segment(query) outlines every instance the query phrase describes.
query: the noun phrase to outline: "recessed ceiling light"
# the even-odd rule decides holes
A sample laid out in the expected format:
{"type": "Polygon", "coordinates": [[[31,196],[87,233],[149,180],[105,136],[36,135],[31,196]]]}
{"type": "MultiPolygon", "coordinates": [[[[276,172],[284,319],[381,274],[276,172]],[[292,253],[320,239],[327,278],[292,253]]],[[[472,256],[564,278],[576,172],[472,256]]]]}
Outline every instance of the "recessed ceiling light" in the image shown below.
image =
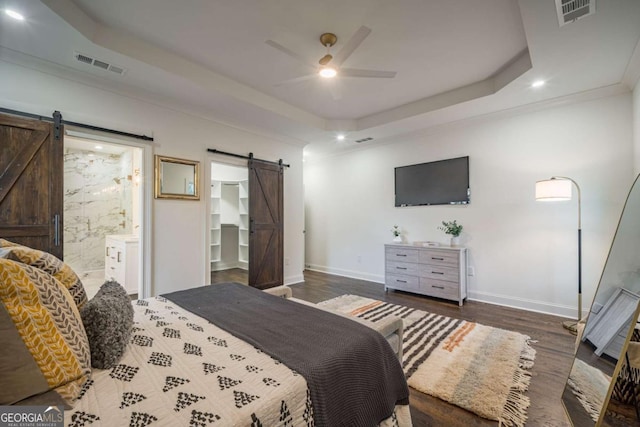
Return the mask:
{"type": "Polygon", "coordinates": [[[532,88],[539,88],[545,85],[545,81],[543,80],[535,80],[531,85],[532,88]]]}
{"type": "Polygon", "coordinates": [[[94,148],[97,150],[102,150],[103,148],[104,147],[100,145],[96,145],[94,148]]]}
{"type": "Polygon", "coordinates": [[[335,68],[329,67],[324,67],[320,69],[319,74],[321,77],[326,78],[332,78],[336,76],[337,72],[335,68]]]}
{"type": "Polygon", "coordinates": [[[5,14],[17,20],[22,21],[25,19],[23,15],[15,11],[9,9],[5,9],[5,14]]]}
{"type": "Polygon", "coordinates": [[[342,141],[345,139],[345,135],[343,134],[338,134],[336,138],[337,140],[342,141]]]}

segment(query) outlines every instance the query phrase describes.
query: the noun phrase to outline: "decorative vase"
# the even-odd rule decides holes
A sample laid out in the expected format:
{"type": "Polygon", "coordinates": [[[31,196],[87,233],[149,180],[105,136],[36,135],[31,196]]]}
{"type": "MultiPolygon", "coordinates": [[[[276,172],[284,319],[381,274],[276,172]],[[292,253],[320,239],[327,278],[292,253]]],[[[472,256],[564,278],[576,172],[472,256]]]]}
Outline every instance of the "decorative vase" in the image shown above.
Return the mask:
{"type": "Polygon", "coordinates": [[[460,245],[460,236],[453,236],[452,238],[451,236],[451,241],[450,243],[452,247],[456,247],[460,245]]]}
{"type": "Polygon", "coordinates": [[[399,235],[394,237],[393,242],[398,243],[402,243],[402,237],[399,235]]]}

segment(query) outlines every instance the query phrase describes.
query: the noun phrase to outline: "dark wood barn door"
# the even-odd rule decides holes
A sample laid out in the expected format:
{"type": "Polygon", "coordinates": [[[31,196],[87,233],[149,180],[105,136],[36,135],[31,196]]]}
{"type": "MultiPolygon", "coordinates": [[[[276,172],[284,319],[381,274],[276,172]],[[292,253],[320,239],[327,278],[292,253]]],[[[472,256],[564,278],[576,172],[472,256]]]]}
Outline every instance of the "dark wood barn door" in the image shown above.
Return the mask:
{"type": "Polygon", "coordinates": [[[249,229],[249,285],[261,289],[265,289],[283,284],[283,166],[256,160],[250,160],[248,165],[249,171],[249,214],[250,220],[249,229]]]}
{"type": "Polygon", "coordinates": [[[24,119],[0,114],[0,237],[51,253],[62,260],[63,254],[62,237],[63,219],[63,129],[59,128],[59,140],[54,139],[54,125],[43,121],[24,119]]]}

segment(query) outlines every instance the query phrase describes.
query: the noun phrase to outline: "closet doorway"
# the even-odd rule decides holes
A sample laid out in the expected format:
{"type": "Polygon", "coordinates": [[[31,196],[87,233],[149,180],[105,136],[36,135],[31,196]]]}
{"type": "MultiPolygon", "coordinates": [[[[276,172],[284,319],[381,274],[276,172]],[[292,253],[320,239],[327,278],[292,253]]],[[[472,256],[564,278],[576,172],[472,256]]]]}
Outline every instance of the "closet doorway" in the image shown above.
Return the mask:
{"type": "Polygon", "coordinates": [[[249,253],[249,192],[248,167],[211,162],[211,172],[210,243],[211,247],[210,254],[211,283],[234,281],[239,283],[248,284],[249,253]]]}

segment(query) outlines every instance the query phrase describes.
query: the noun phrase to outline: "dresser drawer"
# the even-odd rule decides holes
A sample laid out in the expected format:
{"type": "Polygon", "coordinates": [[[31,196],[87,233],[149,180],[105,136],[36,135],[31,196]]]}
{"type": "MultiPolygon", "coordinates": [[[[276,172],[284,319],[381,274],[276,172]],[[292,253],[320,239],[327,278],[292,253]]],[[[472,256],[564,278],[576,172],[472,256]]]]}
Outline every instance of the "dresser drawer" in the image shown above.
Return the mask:
{"type": "Polygon", "coordinates": [[[413,263],[417,263],[419,259],[419,251],[415,249],[401,248],[388,248],[386,252],[386,260],[389,261],[408,262],[413,263]]]}
{"type": "Polygon", "coordinates": [[[385,285],[392,288],[397,289],[411,291],[420,291],[420,281],[418,277],[414,276],[407,276],[392,274],[387,274],[385,278],[385,285]]]}
{"type": "Polygon", "coordinates": [[[126,289],[128,293],[138,293],[139,274],[138,260],[139,249],[138,237],[129,235],[110,235],[105,237],[105,276],[116,281],[126,289]]]}
{"type": "Polygon", "coordinates": [[[122,268],[110,267],[105,273],[108,279],[114,280],[120,284],[124,286],[125,280],[125,273],[123,269],[122,268]]]}
{"type": "Polygon", "coordinates": [[[411,275],[418,276],[420,269],[420,265],[418,264],[403,262],[397,262],[388,260],[386,264],[386,274],[392,274],[411,275]]]}
{"type": "Polygon", "coordinates": [[[424,294],[440,298],[447,299],[452,299],[457,300],[459,297],[459,284],[457,283],[433,279],[429,279],[421,277],[420,280],[420,288],[424,294]]]}
{"type": "Polygon", "coordinates": [[[420,277],[431,279],[453,282],[458,283],[459,279],[459,269],[456,267],[443,266],[435,265],[420,265],[420,277]]]}
{"type": "Polygon", "coordinates": [[[420,251],[419,258],[419,262],[423,264],[438,265],[450,266],[457,267],[459,262],[459,257],[458,253],[449,251],[431,249],[420,251]]]}

